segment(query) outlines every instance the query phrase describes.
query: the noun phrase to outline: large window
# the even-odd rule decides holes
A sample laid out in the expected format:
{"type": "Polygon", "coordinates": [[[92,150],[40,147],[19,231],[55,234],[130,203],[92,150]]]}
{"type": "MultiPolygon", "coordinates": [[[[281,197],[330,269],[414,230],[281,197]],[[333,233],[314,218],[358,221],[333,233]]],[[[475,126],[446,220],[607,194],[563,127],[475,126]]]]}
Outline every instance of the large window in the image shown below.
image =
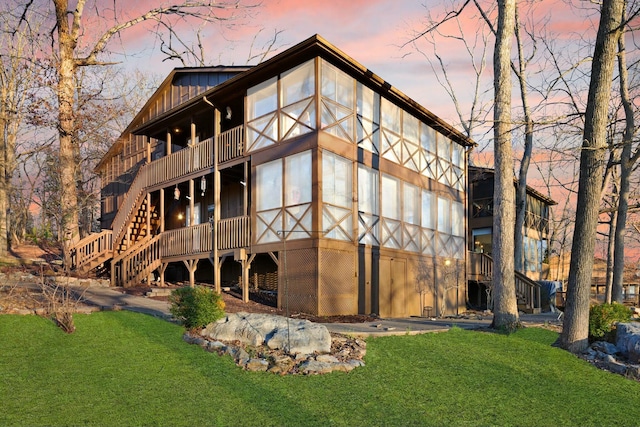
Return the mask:
{"type": "Polygon", "coordinates": [[[340,138],[353,142],[354,134],[354,113],[355,91],[355,80],[327,62],[323,60],[321,69],[322,77],[321,91],[322,95],[321,102],[321,125],[323,130],[340,138]]]}
{"type": "Polygon", "coordinates": [[[375,154],[379,154],[379,136],[380,98],[379,94],[358,82],[357,87],[357,124],[356,128],[357,132],[356,139],[358,146],[375,154]]]}
{"type": "Polygon", "coordinates": [[[315,109],[315,61],[311,60],[282,74],[279,79],[275,77],[251,88],[247,92],[247,151],[251,152],[290,138],[307,133],[315,129],[316,116],[315,109]]]}
{"type": "Polygon", "coordinates": [[[400,185],[400,180],[386,174],[382,174],[381,181],[381,208],[382,219],[381,234],[381,245],[386,247],[399,249],[402,247],[401,214],[402,195],[400,185]]]}
{"type": "Polygon", "coordinates": [[[312,228],[311,202],[312,198],[311,185],[311,151],[301,153],[261,165],[256,166],[256,191],[257,195],[256,206],[256,243],[264,243],[280,241],[283,236],[290,240],[310,237],[312,228]]]}
{"type": "Polygon", "coordinates": [[[322,157],[322,193],[323,205],[322,209],[323,217],[323,229],[325,232],[325,237],[350,241],[353,239],[353,228],[352,221],[353,217],[352,174],[352,162],[349,160],[327,151],[324,151],[322,157]]]}
{"type": "Polygon", "coordinates": [[[363,244],[380,245],[379,222],[379,201],[378,197],[379,191],[378,176],[378,172],[362,165],[358,165],[358,241],[363,244]]]}

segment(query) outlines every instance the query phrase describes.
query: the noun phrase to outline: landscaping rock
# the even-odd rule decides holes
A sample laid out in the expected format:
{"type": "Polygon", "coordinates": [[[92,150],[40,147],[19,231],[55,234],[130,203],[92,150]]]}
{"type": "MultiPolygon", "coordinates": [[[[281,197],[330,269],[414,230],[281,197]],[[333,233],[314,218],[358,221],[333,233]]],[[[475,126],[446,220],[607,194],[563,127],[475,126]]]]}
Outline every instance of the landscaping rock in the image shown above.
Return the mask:
{"type": "Polygon", "coordinates": [[[330,373],[335,371],[347,373],[358,367],[364,366],[362,359],[366,353],[366,341],[336,334],[332,336],[324,326],[308,321],[290,319],[289,327],[292,332],[292,342],[290,350],[288,343],[283,343],[282,324],[283,316],[267,315],[250,315],[246,313],[239,313],[235,315],[229,315],[221,321],[209,325],[200,332],[188,332],[183,335],[186,342],[198,345],[210,352],[231,356],[237,365],[249,371],[266,371],[280,375],[293,374],[313,375],[330,373]],[[313,351],[306,347],[309,342],[318,341],[317,334],[324,338],[323,329],[327,331],[328,344],[324,344],[320,347],[314,347],[313,351]],[[264,337],[263,341],[256,346],[259,337],[264,337]]]}
{"type": "Polygon", "coordinates": [[[629,323],[618,323],[616,330],[616,346],[622,355],[629,359],[631,362],[636,363],[640,362],[640,323],[636,322],[631,322],[629,323]]]}
{"type": "Polygon", "coordinates": [[[282,316],[254,313],[241,313],[231,313],[224,318],[207,326],[201,333],[205,337],[223,341],[229,341],[238,340],[244,344],[255,346],[266,345],[272,349],[281,349],[294,354],[328,353],[331,349],[331,337],[326,327],[306,320],[289,319],[282,316]]]}
{"type": "Polygon", "coordinates": [[[617,346],[611,343],[604,341],[595,341],[591,346],[592,349],[606,354],[615,355],[619,351],[617,346]]]}

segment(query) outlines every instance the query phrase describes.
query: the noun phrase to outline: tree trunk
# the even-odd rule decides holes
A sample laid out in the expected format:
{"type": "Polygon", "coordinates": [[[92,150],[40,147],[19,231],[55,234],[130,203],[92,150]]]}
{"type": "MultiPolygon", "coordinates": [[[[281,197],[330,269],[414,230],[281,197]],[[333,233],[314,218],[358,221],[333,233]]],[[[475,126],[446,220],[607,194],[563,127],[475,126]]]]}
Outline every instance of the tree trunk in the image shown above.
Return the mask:
{"type": "Polygon", "coordinates": [[[525,124],[524,139],[524,150],[519,169],[518,184],[515,197],[516,203],[516,210],[514,244],[514,254],[515,270],[524,272],[525,268],[524,261],[524,233],[526,217],[527,176],[532,154],[534,128],[528,101],[527,81],[526,70],[526,60],[524,54],[520,31],[518,9],[516,4],[515,11],[515,31],[518,49],[518,61],[519,67],[517,75],[519,84],[525,124]]]}
{"type": "Polygon", "coordinates": [[[634,114],[629,93],[625,43],[624,37],[625,33],[622,30],[618,42],[618,65],[620,80],[620,91],[625,113],[625,131],[623,137],[623,146],[621,156],[621,164],[619,198],[614,239],[613,284],[612,282],[611,300],[619,303],[623,303],[624,263],[624,241],[630,194],[630,178],[633,171],[633,165],[635,161],[632,157],[632,145],[635,132],[634,114]]]}
{"type": "Polygon", "coordinates": [[[605,288],[605,303],[611,303],[612,299],[612,289],[614,266],[615,240],[615,233],[617,220],[617,216],[615,212],[610,213],[610,215],[607,254],[606,265],[605,288]]]}
{"type": "Polygon", "coordinates": [[[494,89],[495,93],[494,118],[494,148],[495,164],[494,189],[493,241],[492,245],[494,262],[493,275],[494,297],[494,316],[492,324],[494,328],[511,331],[520,327],[515,289],[514,264],[514,235],[515,219],[513,173],[513,160],[511,142],[511,66],[510,58],[511,46],[515,25],[515,0],[498,0],[499,13],[494,56],[494,89]]]}
{"type": "Polygon", "coordinates": [[[76,186],[76,168],[74,144],[75,126],[75,93],[74,86],[76,65],[73,54],[76,46],[76,40],[71,36],[67,16],[67,0],[54,0],[57,20],[59,53],[60,57],[59,61],[57,94],[59,105],[58,117],[59,121],[59,159],[61,194],[60,198],[61,218],[61,236],[64,252],[65,266],[70,266],[70,249],[72,244],[79,239],[78,214],[78,204],[76,186]]]}
{"type": "MultiPolygon", "coordinates": [[[[5,137],[6,133],[5,131],[7,124],[5,108],[2,105],[0,113],[0,257],[4,257],[7,255],[9,248],[8,241],[9,243],[8,235],[9,231],[8,212],[9,203],[8,202],[9,193],[6,179],[7,147],[7,142],[5,137]]],[[[3,99],[5,99],[4,94],[3,95],[3,99]]]]}
{"type": "Polygon", "coordinates": [[[583,142],[580,159],[580,169],[576,217],[568,284],[563,330],[558,340],[559,346],[572,352],[582,352],[588,347],[588,326],[590,293],[598,216],[607,145],[606,140],[606,129],[608,122],[608,104],[611,94],[613,71],[624,3],[624,0],[606,0],[602,3],[600,22],[593,57],[590,84],[586,109],[583,142]]]}

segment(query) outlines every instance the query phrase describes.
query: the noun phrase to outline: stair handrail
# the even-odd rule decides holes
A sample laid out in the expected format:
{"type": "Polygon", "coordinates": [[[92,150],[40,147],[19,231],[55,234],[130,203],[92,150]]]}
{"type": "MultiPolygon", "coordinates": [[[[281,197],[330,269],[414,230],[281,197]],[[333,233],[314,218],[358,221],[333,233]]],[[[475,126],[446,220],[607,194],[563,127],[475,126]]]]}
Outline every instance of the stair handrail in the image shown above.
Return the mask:
{"type": "Polygon", "coordinates": [[[142,204],[142,196],[146,196],[147,188],[163,184],[191,173],[213,166],[213,138],[209,138],[198,143],[155,160],[140,167],[129,189],[125,194],[124,199],[112,223],[112,229],[115,237],[114,242],[117,246],[124,236],[124,230],[133,213],[142,204]]]}
{"type": "MultiPolygon", "coordinates": [[[[516,294],[523,297],[528,308],[541,308],[541,297],[540,284],[531,279],[520,271],[514,270],[516,294]]],[[[493,258],[485,253],[469,252],[469,269],[468,273],[491,280],[493,268],[493,258]],[[479,271],[472,271],[475,267],[479,267],[479,271]]]]}
{"type": "Polygon", "coordinates": [[[127,251],[127,255],[121,258],[120,264],[121,264],[119,281],[123,284],[136,283],[149,275],[154,270],[159,267],[161,263],[160,250],[160,244],[161,236],[157,235],[152,238],[145,240],[143,244],[136,245],[131,251],[127,251]]]}
{"type": "Polygon", "coordinates": [[[113,250],[113,246],[112,231],[107,229],[97,233],[92,233],[82,239],[71,248],[71,268],[75,270],[79,269],[93,260],[105,254],[112,254],[113,250]]]}

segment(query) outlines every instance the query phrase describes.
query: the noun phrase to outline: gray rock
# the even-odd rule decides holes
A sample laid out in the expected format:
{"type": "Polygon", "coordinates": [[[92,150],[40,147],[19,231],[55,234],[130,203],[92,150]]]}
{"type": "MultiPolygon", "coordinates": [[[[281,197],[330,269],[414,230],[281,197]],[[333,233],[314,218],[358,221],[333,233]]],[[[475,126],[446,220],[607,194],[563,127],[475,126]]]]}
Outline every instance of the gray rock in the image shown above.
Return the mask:
{"type": "Polygon", "coordinates": [[[308,360],[302,363],[299,368],[300,372],[307,374],[324,374],[329,373],[333,371],[333,365],[329,363],[321,362],[314,360],[308,360]]]}
{"type": "Polygon", "coordinates": [[[253,371],[265,371],[269,368],[269,364],[268,363],[265,359],[259,358],[252,358],[248,360],[244,366],[246,370],[253,371]]]}
{"type": "Polygon", "coordinates": [[[238,340],[242,343],[254,346],[266,345],[272,349],[282,349],[294,354],[329,353],[331,348],[331,335],[325,326],[305,320],[291,319],[281,316],[253,313],[233,313],[216,322],[209,325],[200,333],[204,336],[215,340],[230,341],[238,340]]]}
{"type": "Polygon", "coordinates": [[[616,345],[613,344],[605,341],[597,341],[591,344],[591,348],[602,353],[614,355],[618,353],[619,351],[616,345]]]}
{"type": "Polygon", "coordinates": [[[616,330],[616,346],[621,354],[628,358],[631,362],[636,363],[640,362],[640,323],[634,322],[628,323],[618,323],[616,330]]]}
{"type": "Polygon", "coordinates": [[[282,349],[294,354],[330,353],[331,349],[331,336],[326,326],[305,320],[292,320],[290,325],[276,330],[267,337],[266,344],[270,349],[282,349]]]}
{"type": "Polygon", "coordinates": [[[316,360],[320,362],[331,363],[339,363],[339,360],[335,357],[331,355],[327,354],[321,354],[316,357],[316,360]]]}

